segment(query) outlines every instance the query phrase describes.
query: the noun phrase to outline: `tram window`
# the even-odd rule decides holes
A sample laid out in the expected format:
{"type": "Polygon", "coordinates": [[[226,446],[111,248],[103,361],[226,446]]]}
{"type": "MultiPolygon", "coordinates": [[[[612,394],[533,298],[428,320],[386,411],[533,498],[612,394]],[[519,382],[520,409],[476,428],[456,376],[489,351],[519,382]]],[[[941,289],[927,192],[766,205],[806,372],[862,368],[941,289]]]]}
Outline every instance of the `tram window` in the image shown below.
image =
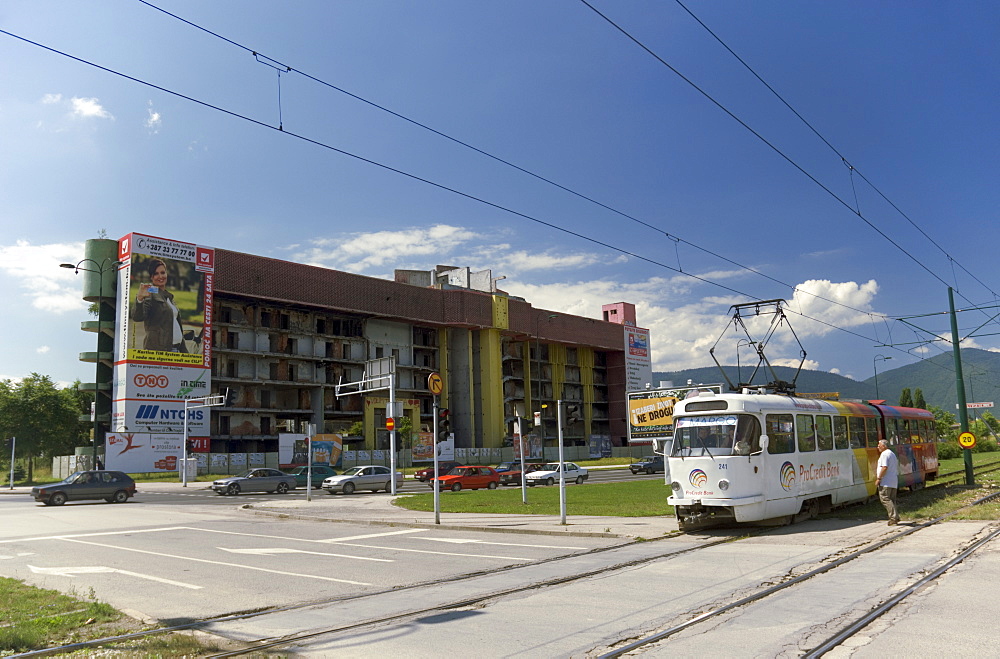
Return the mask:
{"type": "Polygon", "coordinates": [[[810,452],[816,450],[816,440],[814,422],[812,415],[796,415],[796,430],[799,452],[810,452]]]}
{"type": "Polygon", "coordinates": [[[820,415],[815,418],[816,426],[816,432],[817,442],[819,450],[833,450],[833,433],[830,416],[820,415]]]}
{"type": "Polygon", "coordinates": [[[867,446],[869,448],[877,448],[879,436],[878,427],[878,419],[869,417],[865,419],[867,446]]]}
{"type": "Polygon", "coordinates": [[[850,434],[850,446],[852,449],[865,448],[866,444],[866,436],[865,419],[862,417],[849,417],[848,422],[850,434]]]}
{"type": "Polygon", "coordinates": [[[757,418],[749,415],[740,415],[738,425],[736,431],[736,442],[733,448],[733,453],[737,455],[747,455],[751,453],[759,453],[761,449],[759,440],[761,433],[760,424],[757,418]]]}
{"type": "Polygon", "coordinates": [[[765,416],[766,434],[769,439],[768,454],[781,454],[794,452],[793,429],[793,416],[790,414],[769,414],[765,416]]]}
{"type": "Polygon", "coordinates": [[[844,417],[833,417],[833,433],[835,448],[839,450],[842,449],[846,449],[849,447],[848,436],[848,430],[847,419],[844,417]]]}
{"type": "Polygon", "coordinates": [[[886,428],[889,441],[890,444],[897,444],[901,443],[902,431],[901,433],[900,422],[902,420],[896,419],[887,419],[886,428]]]}

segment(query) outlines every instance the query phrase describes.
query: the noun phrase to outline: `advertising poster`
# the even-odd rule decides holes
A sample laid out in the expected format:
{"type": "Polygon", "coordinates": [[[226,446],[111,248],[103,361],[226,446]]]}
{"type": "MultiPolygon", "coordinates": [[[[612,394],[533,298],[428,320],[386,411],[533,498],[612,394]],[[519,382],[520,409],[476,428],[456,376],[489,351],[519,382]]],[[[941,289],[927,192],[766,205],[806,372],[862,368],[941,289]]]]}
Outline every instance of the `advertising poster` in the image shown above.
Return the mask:
{"type": "Polygon", "coordinates": [[[279,433],[278,438],[278,459],[279,465],[303,465],[307,463],[308,457],[306,450],[306,435],[294,433],[279,433]]]}
{"type": "Polygon", "coordinates": [[[249,465],[251,467],[261,467],[265,466],[265,453],[248,453],[249,465]]]}
{"type": "Polygon", "coordinates": [[[229,465],[229,456],[226,454],[211,454],[211,473],[228,473],[229,465]]]}
{"type": "Polygon", "coordinates": [[[312,443],[313,459],[313,465],[321,465],[333,467],[339,467],[341,463],[342,449],[342,439],[340,435],[336,434],[316,434],[312,443]]]}
{"type": "MultiPolygon", "coordinates": [[[[118,291],[112,426],[117,432],[182,432],[184,419],[184,400],[211,394],[211,328],[215,250],[198,245],[133,233],[119,239],[118,291]]],[[[207,438],[209,434],[209,408],[189,409],[188,434],[190,438],[207,438]]]]}
{"type": "Polygon", "coordinates": [[[608,458],[612,457],[612,446],[611,437],[606,435],[591,435],[589,445],[589,457],[593,459],[608,458]]]}
{"type": "Polygon", "coordinates": [[[632,326],[624,326],[626,379],[626,391],[640,390],[652,381],[652,375],[650,341],[649,330],[632,326]]]}
{"type": "Polygon", "coordinates": [[[543,445],[541,437],[531,434],[523,436],[523,442],[518,435],[515,435],[513,444],[514,460],[521,460],[522,444],[523,446],[525,460],[539,459],[543,459],[543,445]]]}
{"type": "Polygon", "coordinates": [[[651,443],[653,438],[667,437],[673,435],[673,409],[677,401],[701,390],[713,391],[721,394],[721,385],[709,385],[707,386],[655,389],[627,392],[628,421],[628,435],[630,444],[643,443],[651,443]]]}
{"type": "Polygon", "coordinates": [[[131,433],[109,433],[106,437],[105,467],[110,470],[116,470],[128,473],[140,473],[178,471],[178,466],[183,456],[182,436],[172,434],[131,433]]]}
{"type": "Polygon", "coordinates": [[[414,441],[412,451],[412,457],[413,461],[432,461],[434,448],[433,433],[429,432],[419,432],[414,434],[414,441]]]}

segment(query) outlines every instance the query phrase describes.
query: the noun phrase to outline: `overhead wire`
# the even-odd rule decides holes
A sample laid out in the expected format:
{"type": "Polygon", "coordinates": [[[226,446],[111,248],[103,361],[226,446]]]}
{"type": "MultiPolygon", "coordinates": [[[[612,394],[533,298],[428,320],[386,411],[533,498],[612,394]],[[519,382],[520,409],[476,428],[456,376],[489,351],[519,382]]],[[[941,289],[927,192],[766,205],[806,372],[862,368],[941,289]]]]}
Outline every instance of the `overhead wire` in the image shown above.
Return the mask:
{"type": "MultiPolygon", "coordinates": [[[[666,61],[650,48],[617,23],[586,0],[579,0],[581,2],[649,55],[655,59],[735,121],[835,200],[854,214],[878,234],[932,277],[951,289],[950,284],[876,225],[857,209],[852,208],[850,204],[833,191],[762,135],[755,130],[719,101],[666,61]]],[[[870,181],[864,180],[870,185],[870,181]]],[[[962,295],[963,299],[969,300],[962,295]]]]}
{"type": "Polygon", "coordinates": [[[304,71],[262,54],[261,52],[154,4],[148,0],[136,0],[147,6],[194,28],[226,42],[253,55],[259,61],[264,57],[267,65],[285,71],[299,74],[308,79],[436,135],[559,189],[663,235],[677,244],[682,243],[720,260],[785,287],[793,293],[799,292],[869,317],[877,317],[881,315],[868,310],[856,308],[839,301],[828,298],[780,280],[750,266],[745,265],[709,249],[675,235],[659,227],[551,179],[414,119],[304,71]]]}
{"type": "MultiPolygon", "coordinates": [[[[954,270],[955,264],[995,297],[999,296],[994,290],[961,264],[906,213],[856,167],[773,87],[720,37],[680,0],[674,1],[687,13],[762,84],[847,166],[851,174],[851,184],[854,191],[856,205],[860,214],[860,210],[853,178],[855,173],[874,191],[915,229],[947,258],[952,268],[952,277],[956,284],[956,292],[958,292],[957,279],[954,270]]],[[[965,296],[959,293],[960,296],[970,302],[965,296]]]]}
{"type": "MultiPolygon", "coordinates": [[[[282,134],[397,174],[552,229],[650,264],[685,276],[751,300],[763,300],[758,297],[704,277],[675,268],[667,264],[556,224],[400,169],[345,150],[304,135],[272,125],[245,115],[96,63],[1,28],[0,33],[55,54],[119,77],[226,115],[282,134]]],[[[792,309],[787,310],[803,318],[838,331],[846,333],[869,342],[875,342],[872,338],[792,309]]]]}

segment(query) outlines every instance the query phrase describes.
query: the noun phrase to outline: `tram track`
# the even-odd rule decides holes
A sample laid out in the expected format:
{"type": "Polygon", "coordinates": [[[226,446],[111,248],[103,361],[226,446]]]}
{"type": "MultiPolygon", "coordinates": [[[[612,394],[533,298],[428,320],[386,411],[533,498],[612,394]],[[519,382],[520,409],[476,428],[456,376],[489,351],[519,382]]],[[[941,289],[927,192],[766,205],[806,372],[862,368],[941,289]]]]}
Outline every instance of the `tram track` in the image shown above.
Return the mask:
{"type": "MultiPolygon", "coordinates": [[[[240,656],[358,629],[391,623],[413,617],[474,606],[523,593],[554,587],[689,554],[714,547],[768,534],[785,527],[759,528],[706,542],[690,547],[657,553],[634,560],[618,562],[590,571],[576,573],[571,576],[533,582],[516,587],[414,609],[383,617],[360,620],[347,624],[264,640],[237,650],[211,655],[215,657],[240,656]]],[[[904,537],[945,520],[972,506],[1000,497],[998,492],[978,500],[940,517],[894,534],[890,537],[871,544],[813,570],[711,611],[701,613],[682,624],[601,655],[605,657],[616,657],[657,642],[699,623],[791,587],[808,579],[836,568],[864,554],[881,548],[904,537]]],[[[220,617],[196,620],[177,625],[71,644],[15,655],[19,657],[52,655],[112,644],[118,644],[154,635],[185,631],[202,630],[211,625],[336,603],[348,603],[407,590],[418,591],[432,584],[422,582],[400,587],[342,597],[311,601],[288,606],[242,612],[220,617]]],[[[637,544],[653,542],[685,535],[679,532],[651,540],[641,540],[494,570],[489,573],[512,571],[528,567],[612,551],[637,544]]],[[[433,582],[437,584],[467,581],[483,576],[485,572],[475,572],[433,582]]],[[[976,473],[981,474],[1000,470],[999,461],[976,467],[991,467],[976,473]]],[[[964,475],[964,470],[941,476],[964,475]]],[[[622,639],[604,647],[611,647],[626,640],[622,639]]],[[[914,592],[922,586],[915,585],[910,592],[914,592]]],[[[989,536],[991,541],[999,531],[989,536]]]]}
{"type": "MultiPolygon", "coordinates": [[[[940,523],[971,507],[1000,498],[1000,493],[994,493],[976,500],[956,510],[908,529],[898,531],[890,536],[864,546],[821,566],[739,599],[699,613],[689,612],[687,620],[639,639],[622,639],[607,646],[611,649],[598,655],[602,659],[610,659],[624,656],[663,641],[679,633],[710,621],[732,611],[761,601],[813,578],[825,574],[862,556],[866,556],[906,537],[940,523]]],[[[985,537],[975,541],[951,559],[932,570],[920,580],[901,589],[888,599],[870,611],[846,624],[836,633],[806,652],[806,657],[819,657],[841,644],[910,595],[916,592],[937,578],[1000,535],[1000,528],[996,528],[985,537]]]]}

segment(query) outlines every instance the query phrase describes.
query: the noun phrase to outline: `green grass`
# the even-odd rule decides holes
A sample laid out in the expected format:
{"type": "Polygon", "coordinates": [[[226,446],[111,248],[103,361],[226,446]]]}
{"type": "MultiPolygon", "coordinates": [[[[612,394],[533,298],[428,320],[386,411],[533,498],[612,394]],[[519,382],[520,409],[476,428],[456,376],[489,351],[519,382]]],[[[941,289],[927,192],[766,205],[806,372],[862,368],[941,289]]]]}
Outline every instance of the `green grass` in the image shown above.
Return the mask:
{"type": "MultiPolygon", "coordinates": [[[[673,515],[673,509],[665,503],[669,492],[662,480],[644,480],[619,483],[600,483],[566,486],[566,514],[583,515],[637,517],[673,515]]],[[[440,493],[441,512],[500,514],[559,514],[559,487],[527,487],[528,504],[523,504],[521,487],[506,487],[495,490],[482,490],[440,493]]],[[[402,497],[396,500],[396,505],[410,510],[433,511],[433,492],[402,497]]]]}
{"type": "MultiPolygon", "coordinates": [[[[38,650],[141,631],[148,628],[110,606],[95,599],[93,592],[84,598],[28,585],[19,580],[0,577],[0,655],[38,650]]],[[[161,657],[172,656],[199,656],[219,648],[205,646],[192,636],[177,633],[153,635],[117,644],[101,645],[102,651],[84,650],[85,655],[100,654],[122,656],[161,657]]]]}

